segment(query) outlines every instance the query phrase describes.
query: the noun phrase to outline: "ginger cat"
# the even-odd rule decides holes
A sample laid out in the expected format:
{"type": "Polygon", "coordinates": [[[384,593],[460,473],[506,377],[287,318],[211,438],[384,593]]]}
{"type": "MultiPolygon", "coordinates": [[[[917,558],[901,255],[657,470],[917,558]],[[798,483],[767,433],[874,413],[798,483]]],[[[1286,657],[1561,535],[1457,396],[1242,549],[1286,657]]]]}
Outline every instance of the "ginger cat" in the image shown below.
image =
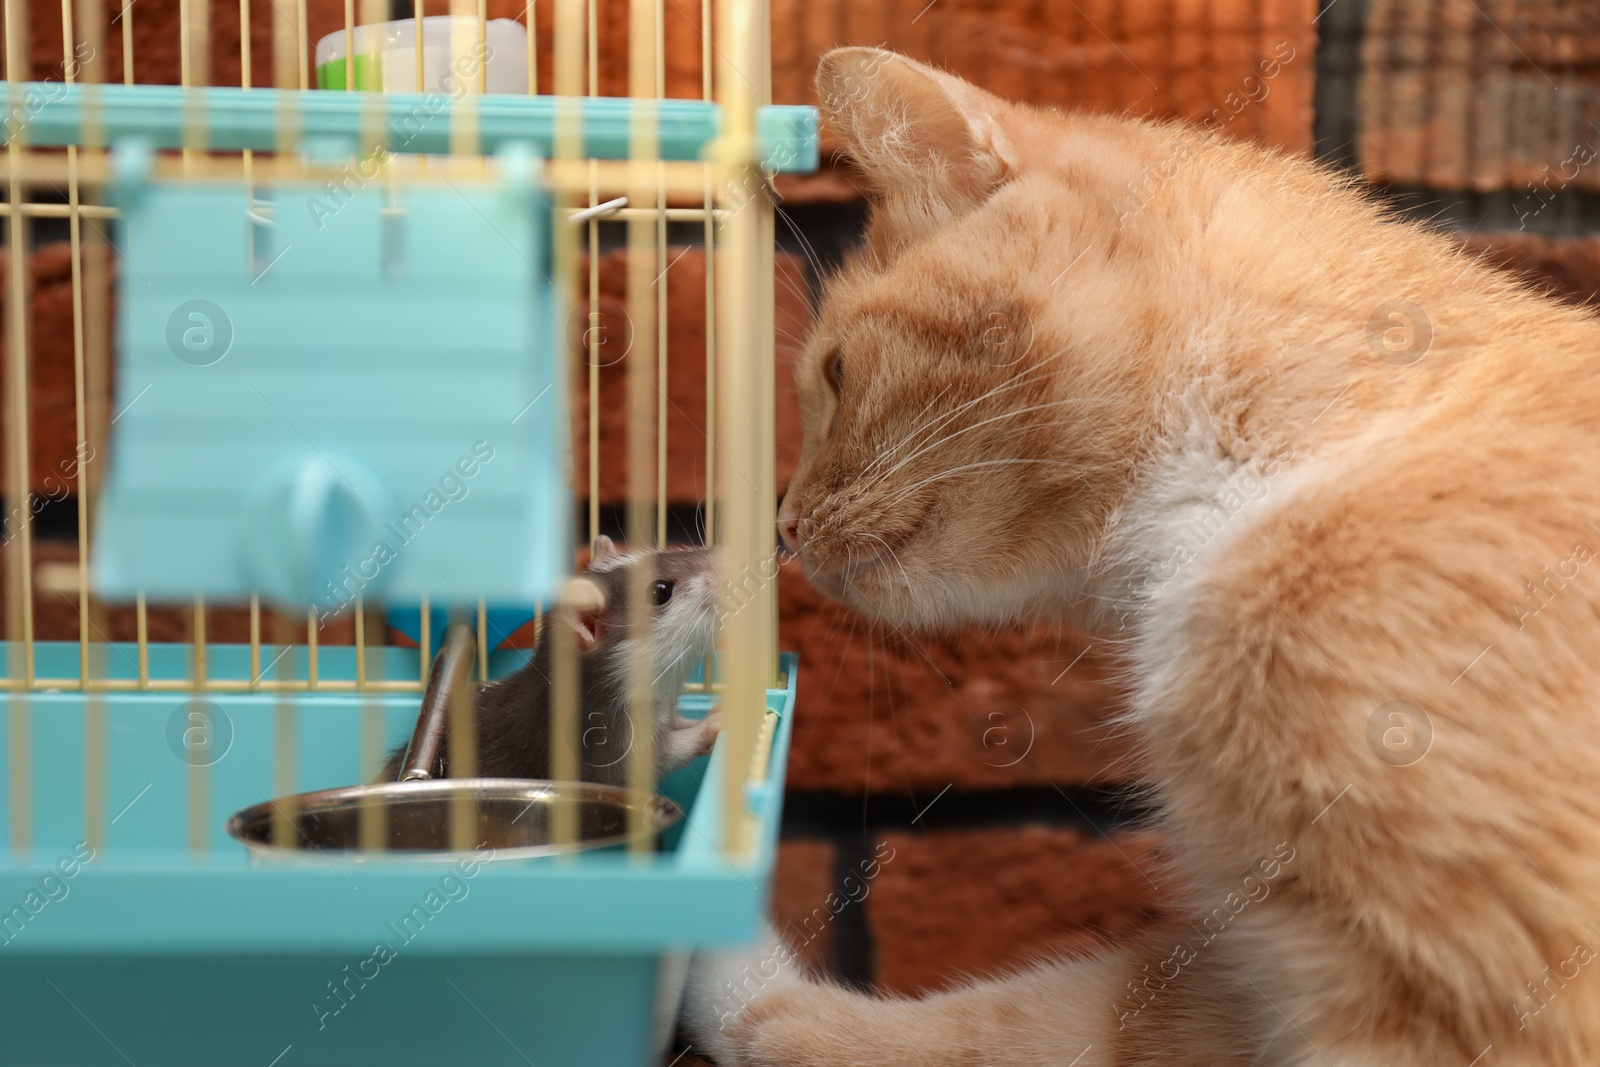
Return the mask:
{"type": "Polygon", "coordinates": [[[1168,879],[1185,887],[1186,914],[1131,943],[919,999],[875,998],[805,978],[785,949],[697,961],[686,1003],[686,1034],[725,1067],[831,1065],[1303,1065],[1307,1067],[1592,1067],[1600,1062],[1600,541],[1600,322],[1465,258],[1453,240],[1397,219],[1315,164],[1176,124],[1024,108],[892,53],[851,47],[824,56],[817,81],[827,120],[873,184],[876,199],[866,247],[828,286],[798,375],[804,410],[803,459],[782,508],[779,527],[818,588],[899,626],[1067,617],[1123,647],[1133,693],[1126,715],[1171,843],[1168,879]]]}

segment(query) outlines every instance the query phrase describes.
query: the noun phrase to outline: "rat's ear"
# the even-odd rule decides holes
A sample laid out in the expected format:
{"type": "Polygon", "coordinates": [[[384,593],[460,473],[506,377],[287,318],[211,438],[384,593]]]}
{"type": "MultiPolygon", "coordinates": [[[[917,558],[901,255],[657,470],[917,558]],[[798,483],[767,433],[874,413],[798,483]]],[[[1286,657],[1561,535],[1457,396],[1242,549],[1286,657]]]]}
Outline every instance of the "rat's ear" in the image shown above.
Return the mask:
{"type": "Polygon", "coordinates": [[[1002,126],[1011,111],[1010,105],[961,79],[883,49],[848,47],[828,51],[820,60],[815,82],[823,116],[880,194],[887,198],[916,200],[953,211],[980,203],[1016,169],[1016,153],[1002,126]]]}
{"type": "Polygon", "coordinates": [[[596,537],[592,550],[589,566],[592,567],[620,556],[621,552],[609,536],[603,534],[596,537]]]}
{"type": "MultiPolygon", "coordinates": [[[[592,651],[604,638],[604,617],[606,606],[606,598],[603,590],[591,580],[580,577],[569,579],[561,593],[559,610],[555,614],[573,629],[580,653],[592,651]]],[[[608,544],[610,539],[600,538],[608,544]]]]}

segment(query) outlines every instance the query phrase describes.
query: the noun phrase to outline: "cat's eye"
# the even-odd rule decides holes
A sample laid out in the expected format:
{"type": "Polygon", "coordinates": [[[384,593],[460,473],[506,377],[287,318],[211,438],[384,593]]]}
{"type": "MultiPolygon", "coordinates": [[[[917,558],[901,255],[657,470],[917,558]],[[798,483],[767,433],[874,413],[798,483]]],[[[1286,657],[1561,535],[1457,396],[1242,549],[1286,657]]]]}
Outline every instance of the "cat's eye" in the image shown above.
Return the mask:
{"type": "Polygon", "coordinates": [[[843,362],[841,353],[835,351],[829,357],[825,365],[825,373],[828,381],[834,390],[836,394],[842,392],[843,378],[843,362]]]}
{"type": "Polygon", "coordinates": [[[650,587],[651,602],[658,607],[665,605],[671,599],[674,589],[674,582],[670,580],[655,580],[650,587]]]}

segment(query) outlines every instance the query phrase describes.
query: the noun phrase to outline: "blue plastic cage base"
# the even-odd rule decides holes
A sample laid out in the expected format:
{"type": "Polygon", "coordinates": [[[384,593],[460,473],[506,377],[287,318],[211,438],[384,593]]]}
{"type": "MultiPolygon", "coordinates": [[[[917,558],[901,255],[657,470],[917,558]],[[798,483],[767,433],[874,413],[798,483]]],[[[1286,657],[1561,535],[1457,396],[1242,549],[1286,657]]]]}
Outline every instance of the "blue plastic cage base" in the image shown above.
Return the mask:
{"type": "MultiPolygon", "coordinates": [[[[273,791],[275,726],[281,707],[292,707],[300,791],[333,787],[363,780],[362,716],[379,715],[386,749],[407,737],[419,703],[416,694],[205,694],[231,724],[231,745],[204,774],[210,847],[198,854],[186,847],[192,770],[168,741],[172,720],[190,693],[26,693],[0,701],[0,765],[23,725],[28,745],[30,843],[24,855],[13,850],[12,794],[0,798],[0,998],[6,1017],[3,1063],[32,1067],[75,1067],[130,1062],[142,1067],[274,1067],[498,1065],[641,1065],[654,1062],[669,1035],[687,951],[752,940],[770,888],[791,725],[796,661],[784,656],[787,688],[768,691],[768,709],[777,716],[767,776],[746,793],[759,827],[753,858],[733,866],[720,849],[719,790],[698,787],[721,774],[723,747],[661,783],[688,814],[651,857],[601,851],[553,859],[447,864],[316,855],[257,860],[221,831],[226,816],[273,791]],[[105,716],[107,840],[84,862],[86,715],[105,716]]],[[[77,645],[43,643],[37,649],[41,675],[75,676],[77,645]]],[[[151,646],[152,675],[176,676],[186,667],[183,646],[151,646]]],[[[353,677],[353,650],[324,648],[318,665],[324,677],[353,677]]],[[[418,664],[414,650],[383,649],[387,677],[410,676],[418,664]]],[[[223,675],[248,662],[248,648],[215,646],[210,661],[223,675]]],[[[689,694],[681,706],[691,718],[709,711],[710,696],[689,694]]],[[[109,674],[124,672],[114,648],[106,657],[109,674]]]]}

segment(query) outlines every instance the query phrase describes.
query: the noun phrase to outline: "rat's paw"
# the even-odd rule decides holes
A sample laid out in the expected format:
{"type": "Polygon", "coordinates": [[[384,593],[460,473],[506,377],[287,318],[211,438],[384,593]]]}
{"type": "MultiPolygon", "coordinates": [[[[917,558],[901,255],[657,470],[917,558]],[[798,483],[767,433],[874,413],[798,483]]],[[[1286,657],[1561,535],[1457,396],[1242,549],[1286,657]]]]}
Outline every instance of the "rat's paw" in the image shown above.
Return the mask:
{"type": "Polygon", "coordinates": [[[786,990],[804,984],[797,958],[769,927],[764,927],[761,938],[751,948],[723,953],[696,955],[689,966],[679,1024],[693,1051],[712,1059],[720,1067],[757,1067],[767,1061],[750,1055],[750,1023],[762,1013],[761,1007],[786,990]]]}
{"type": "Polygon", "coordinates": [[[697,724],[698,730],[695,737],[697,747],[696,756],[709,754],[713,748],[715,740],[720,734],[723,724],[720,708],[714,708],[697,724]]]}
{"type": "Polygon", "coordinates": [[[709,754],[721,729],[722,722],[719,712],[714,709],[700,720],[679,718],[661,741],[661,749],[659,758],[660,772],[664,774],[683,766],[697,758],[709,754]]]}

